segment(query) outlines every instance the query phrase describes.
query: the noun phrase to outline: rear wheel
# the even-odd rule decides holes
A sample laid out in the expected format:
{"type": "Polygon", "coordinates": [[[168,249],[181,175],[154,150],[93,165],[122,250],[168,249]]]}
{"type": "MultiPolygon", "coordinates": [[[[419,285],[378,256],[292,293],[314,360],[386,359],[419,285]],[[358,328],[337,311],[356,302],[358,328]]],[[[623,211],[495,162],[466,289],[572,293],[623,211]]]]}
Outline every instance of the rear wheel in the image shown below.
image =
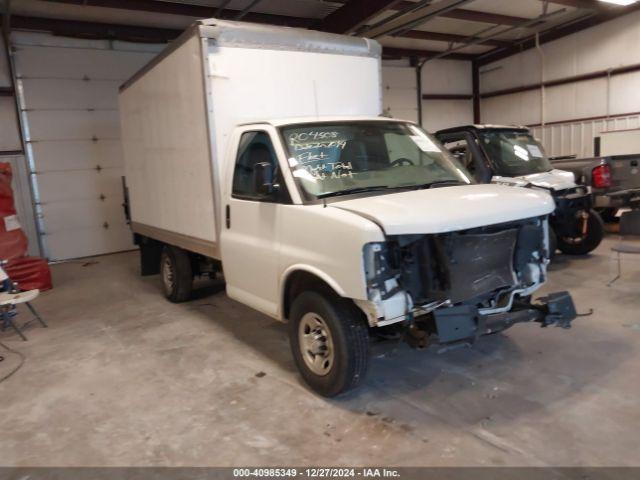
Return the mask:
{"type": "Polygon", "coordinates": [[[328,294],[307,291],[302,293],[292,302],[289,326],[290,345],[295,362],[304,380],[315,392],[327,397],[333,397],[356,387],[365,375],[368,363],[369,343],[368,330],[363,320],[358,315],[355,307],[339,297],[328,294]]]}
{"type": "Polygon", "coordinates": [[[162,278],[164,293],[167,299],[175,303],[185,302],[190,299],[192,291],[193,279],[193,272],[190,258],[188,253],[184,250],[177,247],[166,245],[163,249],[160,261],[160,270],[162,278]]]}
{"type": "Polygon", "coordinates": [[[566,254],[575,255],[584,255],[594,250],[601,242],[604,235],[604,224],[599,214],[594,210],[590,210],[587,220],[587,233],[583,236],[572,238],[557,236],[557,245],[559,250],[566,254]]]}

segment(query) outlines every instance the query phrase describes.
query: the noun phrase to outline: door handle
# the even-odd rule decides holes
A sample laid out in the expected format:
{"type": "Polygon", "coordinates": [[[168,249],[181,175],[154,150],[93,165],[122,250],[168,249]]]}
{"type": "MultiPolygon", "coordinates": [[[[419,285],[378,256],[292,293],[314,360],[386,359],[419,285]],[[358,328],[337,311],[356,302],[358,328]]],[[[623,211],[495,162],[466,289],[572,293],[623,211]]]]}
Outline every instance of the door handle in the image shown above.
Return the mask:
{"type": "Polygon", "coordinates": [[[226,228],[229,229],[231,224],[230,211],[230,205],[226,205],[225,214],[226,228]]]}

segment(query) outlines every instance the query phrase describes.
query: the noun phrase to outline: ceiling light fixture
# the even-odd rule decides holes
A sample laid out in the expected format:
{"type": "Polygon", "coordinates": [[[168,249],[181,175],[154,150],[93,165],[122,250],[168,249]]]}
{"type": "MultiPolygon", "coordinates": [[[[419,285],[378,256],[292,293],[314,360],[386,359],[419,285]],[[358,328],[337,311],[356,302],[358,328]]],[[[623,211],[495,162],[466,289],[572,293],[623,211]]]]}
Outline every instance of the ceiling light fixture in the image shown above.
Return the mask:
{"type": "Polygon", "coordinates": [[[628,6],[632,4],[637,3],[638,0],[598,0],[601,2],[613,4],[620,6],[628,6]]]}

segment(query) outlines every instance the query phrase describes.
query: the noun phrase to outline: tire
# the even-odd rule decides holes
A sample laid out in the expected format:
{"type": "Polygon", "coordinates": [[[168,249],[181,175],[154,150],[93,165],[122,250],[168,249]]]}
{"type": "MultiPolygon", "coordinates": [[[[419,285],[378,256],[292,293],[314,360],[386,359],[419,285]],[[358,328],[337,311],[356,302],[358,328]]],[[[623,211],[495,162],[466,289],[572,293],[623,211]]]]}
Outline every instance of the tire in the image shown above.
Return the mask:
{"type": "Polygon", "coordinates": [[[338,296],[307,291],[298,295],[292,303],[289,325],[290,345],[295,362],[305,382],[317,393],[326,397],[333,397],[356,387],[365,376],[369,358],[369,340],[367,324],[359,317],[354,306],[338,296]],[[317,353],[313,353],[310,347],[316,347],[317,353]],[[313,360],[318,360],[312,368],[313,360]],[[305,345],[305,336],[308,340],[305,345]]]}
{"type": "Polygon", "coordinates": [[[191,260],[188,253],[184,250],[177,247],[166,245],[163,249],[160,260],[160,272],[162,277],[164,294],[167,299],[174,303],[181,303],[189,300],[191,296],[193,283],[193,274],[191,260]]]}
{"type": "Polygon", "coordinates": [[[588,219],[587,234],[579,243],[572,243],[561,237],[557,237],[558,247],[563,253],[571,255],[584,255],[594,250],[602,241],[604,234],[604,224],[602,219],[596,211],[590,210],[588,219]]]}

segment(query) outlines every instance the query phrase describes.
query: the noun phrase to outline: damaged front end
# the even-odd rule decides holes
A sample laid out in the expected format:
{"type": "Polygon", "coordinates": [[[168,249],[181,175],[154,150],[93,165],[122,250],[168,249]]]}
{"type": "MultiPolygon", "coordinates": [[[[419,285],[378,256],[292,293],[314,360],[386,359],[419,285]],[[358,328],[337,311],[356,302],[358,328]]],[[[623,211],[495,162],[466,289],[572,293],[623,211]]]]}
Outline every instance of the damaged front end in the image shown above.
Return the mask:
{"type": "Polygon", "coordinates": [[[430,342],[445,344],[473,340],[480,336],[502,330],[516,323],[534,321],[544,326],[555,324],[567,328],[576,315],[570,295],[565,292],[553,294],[535,303],[531,303],[531,295],[547,279],[546,267],[549,261],[548,222],[546,216],[454,232],[435,234],[388,236],[386,242],[367,244],[364,249],[364,265],[367,279],[368,301],[356,301],[367,315],[370,325],[380,327],[393,325],[405,329],[411,342],[423,347],[430,342]]]}

